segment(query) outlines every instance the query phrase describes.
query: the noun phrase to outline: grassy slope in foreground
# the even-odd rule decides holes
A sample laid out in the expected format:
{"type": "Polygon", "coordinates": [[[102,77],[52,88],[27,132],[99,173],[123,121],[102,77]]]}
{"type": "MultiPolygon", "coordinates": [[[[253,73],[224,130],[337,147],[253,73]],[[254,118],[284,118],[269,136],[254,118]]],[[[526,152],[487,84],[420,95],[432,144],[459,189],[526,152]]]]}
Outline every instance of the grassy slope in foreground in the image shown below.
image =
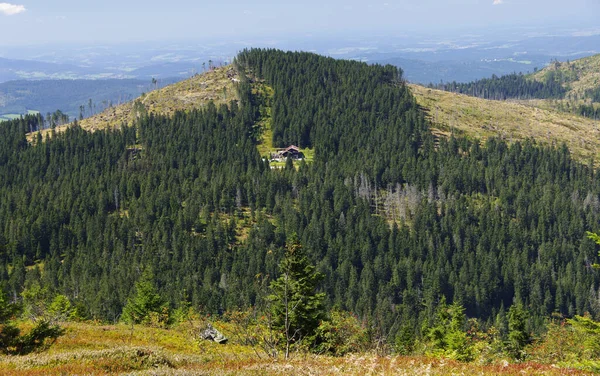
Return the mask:
{"type": "Polygon", "coordinates": [[[409,85],[419,104],[425,108],[433,125],[433,132],[437,134],[447,136],[454,131],[470,137],[476,137],[483,140],[489,137],[497,136],[510,141],[516,141],[530,138],[544,144],[566,144],[575,158],[583,162],[588,162],[591,157],[598,159],[600,148],[600,136],[599,123],[591,119],[547,109],[542,109],[517,103],[487,100],[423,87],[416,85],[409,85]]]}
{"type": "Polygon", "coordinates": [[[216,327],[230,337],[230,344],[225,345],[195,340],[199,323],[186,323],[175,329],[164,329],[136,326],[133,331],[127,325],[97,325],[89,323],[67,323],[65,334],[45,353],[22,356],[0,356],[0,373],[7,376],[84,374],[103,375],[127,374],[140,375],[419,375],[492,374],[515,375],[546,375],[585,374],[578,371],[534,363],[482,365],[460,363],[450,360],[421,357],[388,356],[382,357],[371,353],[354,355],[338,358],[304,354],[295,355],[290,361],[268,358],[260,350],[238,344],[238,340],[232,336],[226,323],[214,323],[216,327]]]}
{"type": "MultiPolygon", "coordinates": [[[[143,104],[149,113],[169,115],[179,110],[189,111],[195,109],[201,108],[211,101],[218,105],[228,103],[232,100],[237,99],[237,92],[234,86],[234,81],[237,75],[229,65],[224,67],[215,68],[203,74],[197,75],[191,78],[148,93],[137,99],[143,104]]],[[[136,113],[133,109],[135,100],[115,107],[109,108],[101,113],[78,122],[82,128],[92,131],[112,127],[118,127],[123,123],[131,124],[135,121],[136,113]]],[[[68,125],[55,128],[59,132],[66,129],[68,125]]],[[[45,130],[41,132],[44,137],[50,130],[45,130]]],[[[29,135],[31,141],[37,132],[29,135]]]]}

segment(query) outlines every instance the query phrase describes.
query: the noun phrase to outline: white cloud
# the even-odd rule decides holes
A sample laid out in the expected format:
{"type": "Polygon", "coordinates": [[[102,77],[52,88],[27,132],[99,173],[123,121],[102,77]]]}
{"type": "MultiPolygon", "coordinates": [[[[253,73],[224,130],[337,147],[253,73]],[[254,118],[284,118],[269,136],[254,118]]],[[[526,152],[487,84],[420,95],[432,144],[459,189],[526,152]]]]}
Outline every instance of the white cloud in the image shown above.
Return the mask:
{"type": "Polygon", "coordinates": [[[26,11],[26,10],[25,6],[21,5],[17,5],[8,3],[0,3],[0,14],[3,14],[8,16],[13,15],[15,15],[26,11]]]}
{"type": "Polygon", "coordinates": [[[503,4],[504,1],[502,0],[493,0],[493,5],[499,5],[503,4]]]}

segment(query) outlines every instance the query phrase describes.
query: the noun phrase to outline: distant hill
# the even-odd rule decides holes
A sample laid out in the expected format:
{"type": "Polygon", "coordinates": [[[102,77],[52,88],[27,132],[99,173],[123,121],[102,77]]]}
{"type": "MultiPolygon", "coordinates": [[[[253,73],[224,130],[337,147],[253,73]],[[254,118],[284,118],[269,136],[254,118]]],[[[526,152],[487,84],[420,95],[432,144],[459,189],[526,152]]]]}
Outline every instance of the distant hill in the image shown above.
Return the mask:
{"type": "Polygon", "coordinates": [[[579,99],[583,99],[593,90],[598,90],[600,87],[600,54],[576,60],[563,62],[555,61],[545,68],[529,76],[536,81],[545,81],[551,79],[558,81],[566,90],[565,98],[579,99]]]}
{"type": "Polygon", "coordinates": [[[88,69],[73,65],[52,63],[28,60],[0,58],[0,82],[26,78],[48,78],[55,74],[61,74],[61,78],[68,78],[69,74],[84,74],[88,69]]]}
{"type": "Polygon", "coordinates": [[[465,83],[449,82],[437,84],[430,84],[428,87],[485,99],[517,101],[521,104],[547,110],[554,110],[587,117],[594,120],[600,120],[600,54],[572,61],[561,62],[554,61],[542,70],[526,75],[513,73],[499,77],[494,75],[492,77],[465,83]]]}
{"type": "Polygon", "coordinates": [[[494,75],[490,77],[470,82],[461,83],[456,81],[432,85],[436,88],[483,98],[500,100],[513,99],[551,99],[586,100],[599,99],[600,95],[594,95],[600,88],[600,54],[576,60],[572,62],[568,61],[564,62],[554,61],[545,68],[530,74],[510,74],[498,77],[494,75]]]}
{"type": "MultiPolygon", "coordinates": [[[[0,83],[0,114],[23,114],[30,110],[35,110],[42,113],[53,112],[59,109],[73,118],[78,117],[81,111],[80,106],[84,106],[83,115],[87,117],[100,112],[111,105],[116,105],[135,99],[144,92],[152,90],[154,86],[150,80],[131,80],[110,79],[106,80],[45,80],[33,81],[19,80],[0,83]],[[92,107],[90,108],[90,99],[92,107]]],[[[173,83],[176,79],[160,80],[160,85],[173,83]]]]}

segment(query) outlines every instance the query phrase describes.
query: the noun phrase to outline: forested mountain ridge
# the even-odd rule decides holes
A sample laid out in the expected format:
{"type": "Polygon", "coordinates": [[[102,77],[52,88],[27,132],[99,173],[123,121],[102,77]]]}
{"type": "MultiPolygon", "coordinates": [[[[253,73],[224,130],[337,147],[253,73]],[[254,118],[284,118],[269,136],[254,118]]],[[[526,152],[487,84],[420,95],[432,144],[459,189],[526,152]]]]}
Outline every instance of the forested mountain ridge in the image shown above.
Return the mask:
{"type": "Polygon", "coordinates": [[[355,313],[384,341],[409,346],[437,323],[439,310],[447,301],[459,304],[484,327],[497,326],[501,336],[508,336],[507,311],[511,305],[525,307],[530,314],[528,329],[539,332],[550,314],[570,316],[586,312],[600,318],[600,276],[591,266],[597,258],[595,244],[585,237],[585,230],[596,230],[600,219],[600,177],[593,168],[573,160],[567,146],[548,146],[528,139],[521,142],[490,137],[484,142],[459,135],[436,139],[431,131],[431,124],[397,68],[327,58],[313,54],[254,49],[239,53],[235,65],[239,75],[233,102],[210,103],[188,111],[137,111],[129,123],[121,120],[117,126],[71,127],[42,142],[26,142],[25,132],[39,119],[33,116],[3,124],[0,128],[0,285],[15,301],[28,289],[40,284],[80,305],[87,317],[116,322],[145,270],[152,270],[157,291],[169,308],[192,306],[212,314],[264,304],[265,286],[280,274],[277,266],[290,239],[296,236],[323,279],[319,285],[327,309],[337,308],[355,313]],[[274,145],[282,147],[292,143],[315,149],[314,162],[274,171],[258,152],[255,126],[262,112],[252,84],[257,78],[274,89],[271,106],[274,145]]]}
{"type": "MultiPolygon", "coordinates": [[[[558,145],[564,142],[577,160],[588,163],[591,158],[596,158],[600,139],[597,122],[575,114],[568,114],[556,108],[558,101],[535,100],[502,102],[485,100],[426,89],[418,85],[410,85],[412,91],[420,105],[424,107],[433,124],[432,129],[437,136],[447,137],[453,132],[462,132],[466,136],[483,139],[496,136],[509,141],[523,140],[530,138],[542,143],[558,145]]],[[[139,114],[139,110],[159,114],[170,114],[177,110],[189,110],[202,107],[210,101],[217,103],[226,103],[237,96],[234,84],[238,80],[237,72],[232,66],[214,67],[205,73],[158,90],[151,91],[134,101],[109,108],[102,112],[78,122],[83,129],[95,130],[107,127],[117,127],[124,123],[131,125],[139,114]]],[[[586,82],[591,82],[595,65],[600,59],[596,56],[569,63],[584,77],[586,82]],[[589,62],[592,67],[584,67],[589,62]]],[[[274,144],[269,141],[269,146],[261,148],[261,155],[265,156],[274,144]]],[[[64,131],[69,126],[58,126],[55,131],[64,131]]],[[[562,63],[555,63],[551,69],[562,67],[562,63]]],[[[302,144],[301,140],[297,137],[293,144],[302,144]]],[[[546,69],[537,72],[542,77],[546,69]]],[[[46,130],[42,132],[44,136],[50,131],[46,130]]],[[[28,138],[32,140],[34,135],[30,134],[28,138]]],[[[273,137],[271,131],[267,137],[273,137]]]]}

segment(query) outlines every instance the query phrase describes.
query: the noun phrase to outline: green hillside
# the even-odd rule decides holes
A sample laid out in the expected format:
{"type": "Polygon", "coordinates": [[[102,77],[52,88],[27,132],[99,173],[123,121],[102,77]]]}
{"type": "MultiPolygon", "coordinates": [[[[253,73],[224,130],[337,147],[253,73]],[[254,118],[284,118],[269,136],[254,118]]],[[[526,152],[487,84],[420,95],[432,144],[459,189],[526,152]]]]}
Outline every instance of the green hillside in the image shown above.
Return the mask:
{"type": "MultiPolygon", "coordinates": [[[[332,59],[309,53],[254,49],[241,52],[232,65],[151,93],[138,100],[78,124],[40,134],[25,135],[28,129],[37,129],[41,120],[37,115],[6,122],[0,128],[0,287],[8,298],[2,312],[21,309],[20,319],[56,317],[58,311],[63,319],[118,324],[121,334],[129,324],[132,339],[138,326],[173,328],[189,319],[189,312],[213,318],[215,323],[240,323],[243,337],[225,356],[178,358],[173,346],[157,341],[167,354],[123,348],[115,353],[87,352],[81,357],[103,365],[113,356],[130,365],[116,372],[144,371],[157,365],[184,371],[199,364],[226,365],[239,348],[241,364],[249,352],[262,354],[248,363],[263,372],[266,360],[301,356],[342,367],[357,358],[359,365],[347,372],[363,373],[364,361],[383,362],[383,372],[415,355],[415,367],[434,367],[439,358],[463,372],[463,363],[493,364],[492,372],[512,362],[536,361],[530,370],[552,371],[539,363],[596,371],[600,277],[593,265],[597,263],[597,245],[585,232],[596,231],[600,218],[600,180],[593,164],[579,162],[595,156],[595,139],[575,149],[590,123],[518,105],[494,106],[500,102],[472,101],[466,97],[406,85],[399,68],[332,59]],[[312,151],[312,159],[274,168],[264,156],[265,151],[291,145],[312,151]],[[354,356],[338,363],[334,356],[354,356]],[[361,359],[369,351],[378,355],[361,359]]],[[[73,361],[75,373],[97,370],[73,361]]],[[[48,358],[48,365],[61,363],[61,355],[48,358]]],[[[2,321],[16,320],[17,313],[1,316],[2,321]]],[[[19,354],[19,342],[6,351],[19,354]]],[[[148,330],[149,336],[169,335],[148,330]]],[[[63,347],[64,357],[75,356],[63,347]]],[[[16,357],[15,374],[22,365],[16,357]]]]}
{"type": "Polygon", "coordinates": [[[499,77],[495,76],[468,83],[444,83],[437,85],[430,85],[429,87],[485,99],[505,101],[505,100],[516,101],[522,104],[547,110],[555,110],[565,113],[569,113],[590,118],[596,121],[600,120],[600,55],[593,56],[573,61],[562,62],[554,61],[545,68],[532,74],[524,75],[515,73],[499,77]]]}

